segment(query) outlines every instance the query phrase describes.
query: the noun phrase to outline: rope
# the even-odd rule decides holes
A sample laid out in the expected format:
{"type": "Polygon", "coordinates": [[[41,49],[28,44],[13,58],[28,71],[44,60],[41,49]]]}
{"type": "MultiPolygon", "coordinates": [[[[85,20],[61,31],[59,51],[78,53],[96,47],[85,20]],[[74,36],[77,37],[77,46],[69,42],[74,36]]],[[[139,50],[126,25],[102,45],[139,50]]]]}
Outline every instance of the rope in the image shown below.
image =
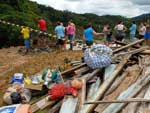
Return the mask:
{"type": "MultiPolygon", "coordinates": [[[[35,29],[29,27],[30,28],[30,31],[33,31],[37,33],[43,33],[44,35],[47,35],[51,37],[56,38],[56,35],[54,35],[35,29]]],[[[12,26],[20,27],[20,28],[24,26],[19,25],[19,24],[16,24],[9,22],[0,19],[0,23],[5,24],[5,25],[11,25],[12,26]]],[[[28,27],[28,26],[27,26],[28,27]]]]}

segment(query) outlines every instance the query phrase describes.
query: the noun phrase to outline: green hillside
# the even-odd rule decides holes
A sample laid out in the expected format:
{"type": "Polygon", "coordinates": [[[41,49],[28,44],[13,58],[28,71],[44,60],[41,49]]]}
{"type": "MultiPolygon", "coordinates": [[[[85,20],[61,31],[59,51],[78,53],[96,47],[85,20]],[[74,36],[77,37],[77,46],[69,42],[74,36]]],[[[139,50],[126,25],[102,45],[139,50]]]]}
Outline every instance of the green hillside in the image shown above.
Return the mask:
{"type": "MultiPolygon", "coordinates": [[[[53,30],[56,24],[54,24],[58,21],[60,21],[64,22],[64,26],[70,20],[71,20],[76,24],[77,28],[77,37],[80,37],[82,34],[84,24],[85,25],[90,22],[92,23],[96,31],[101,31],[104,24],[109,23],[113,28],[118,21],[123,20],[127,26],[128,25],[130,24],[130,20],[126,18],[119,16],[112,16],[108,15],[102,16],[98,16],[94,14],[78,14],[67,11],[60,11],[56,10],[51,7],[49,7],[42,5],[35,3],[37,2],[32,2],[28,0],[1,0],[0,3],[0,19],[11,22],[17,24],[21,25],[25,24],[30,27],[36,29],[38,29],[37,20],[40,17],[44,18],[47,21],[48,25],[48,32],[54,34],[54,32],[53,30]]],[[[16,46],[22,44],[22,39],[18,37],[20,37],[20,28],[8,26],[0,23],[0,37],[1,41],[0,43],[0,47],[16,46]]]]}

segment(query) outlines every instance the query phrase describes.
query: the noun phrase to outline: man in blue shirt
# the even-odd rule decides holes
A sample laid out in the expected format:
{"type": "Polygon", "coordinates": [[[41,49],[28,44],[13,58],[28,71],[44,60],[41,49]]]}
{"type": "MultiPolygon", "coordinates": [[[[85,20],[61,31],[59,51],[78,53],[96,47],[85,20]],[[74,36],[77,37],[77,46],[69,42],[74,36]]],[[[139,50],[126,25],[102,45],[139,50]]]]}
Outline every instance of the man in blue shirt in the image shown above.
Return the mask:
{"type": "Polygon", "coordinates": [[[94,35],[101,35],[104,33],[99,33],[95,32],[93,28],[92,27],[91,23],[89,23],[85,28],[83,35],[84,40],[85,39],[87,47],[88,46],[89,46],[93,45],[94,37],[94,35]]]}
{"type": "Polygon", "coordinates": [[[135,20],[134,22],[133,20],[132,25],[129,30],[130,30],[130,41],[133,42],[135,41],[135,36],[137,27],[135,23],[135,20]]]}
{"type": "Polygon", "coordinates": [[[57,26],[55,28],[55,32],[57,36],[57,40],[56,45],[60,46],[59,47],[59,49],[62,48],[64,48],[64,44],[65,32],[65,28],[62,24],[61,26],[61,22],[57,22],[57,26]]]}

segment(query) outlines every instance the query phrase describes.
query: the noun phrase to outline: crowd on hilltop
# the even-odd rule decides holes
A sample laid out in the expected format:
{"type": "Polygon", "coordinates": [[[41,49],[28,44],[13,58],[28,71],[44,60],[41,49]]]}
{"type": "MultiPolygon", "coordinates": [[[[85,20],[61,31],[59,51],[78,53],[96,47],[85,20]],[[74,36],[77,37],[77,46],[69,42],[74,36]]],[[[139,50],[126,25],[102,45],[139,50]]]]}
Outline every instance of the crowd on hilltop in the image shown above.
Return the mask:
{"type": "MultiPolygon", "coordinates": [[[[131,28],[127,28],[123,22],[121,20],[114,28],[114,29],[108,24],[104,25],[103,30],[102,32],[96,32],[93,28],[91,23],[87,24],[89,25],[84,26],[83,36],[82,38],[86,44],[88,46],[89,46],[93,45],[94,37],[94,36],[98,35],[102,35],[102,36],[105,40],[105,45],[109,46],[113,41],[113,40],[124,41],[125,38],[127,34],[127,30],[129,32],[130,36],[130,42],[134,42],[135,40],[144,38],[145,40],[146,45],[150,45],[150,27],[149,23],[145,24],[146,23],[141,23],[139,27],[137,26],[135,21],[133,21],[131,26],[129,27],[131,28]],[[115,31],[115,36],[114,34],[115,31]]],[[[76,27],[72,20],[68,22],[67,26],[65,26],[64,27],[63,22],[58,21],[56,24],[56,28],[55,26],[54,31],[56,34],[57,38],[56,45],[59,49],[63,49],[63,51],[66,47],[67,42],[69,42],[69,49],[72,50],[73,48],[73,41],[75,38],[76,31],[76,27]]],[[[42,47],[46,47],[47,45],[47,39],[48,41],[47,35],[44,34],[47,33],[47,27],[45,19],[39,18],[38,21],[39,28],[42,33],[40,33],[38,41],[38,45],[42,47]]],[[[22,35],[23,33],[25,47],[26,49],[26,54],[29,50],[30,46],[30,31],[28,27],[23,27],[21,31],[22,35]]]]}

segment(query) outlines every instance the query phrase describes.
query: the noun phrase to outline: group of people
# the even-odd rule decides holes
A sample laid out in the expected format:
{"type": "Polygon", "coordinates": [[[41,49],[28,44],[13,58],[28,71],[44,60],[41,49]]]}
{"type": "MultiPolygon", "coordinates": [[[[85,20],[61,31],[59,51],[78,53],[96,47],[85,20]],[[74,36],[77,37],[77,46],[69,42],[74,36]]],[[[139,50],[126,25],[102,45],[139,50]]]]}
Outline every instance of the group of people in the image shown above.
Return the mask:
{"type": "MultiPolygon", "coordinates": [[[[150,36],[150,26],[147,24],[141,23],[139,27],[139,29],[137,26],[134,20],[132,23],[132,24],[129,29],[130,38],[130,42],[134,42],[136,39],[140,39],[144,38],[145,40],[146,45],[150,45],[150,40],[149,42],[150,36]],[[138,36],[137,34],[138,31],[138,36]]],[[[126,35],[127,29],[127,28],[124,24],[124,23],[120,21],[115,27],[114,29],[116,33],[115,38],[115,39],[119,41],[123,41],[126,35]]],[[[109,25],[108,24],[104,26],[103,31],[104,34],[106,38],[104,39],[106,39],[106,43],[104,44],[109,45],[112,41],[112,30],[111,30],[109,25]]]]}
{"type": "MultiPolygon", "coordinates": [[[[40,18],[38,20],[38,26],[41,32],[42,31],[42,33],[40,33],[38,40],[38,44],[37,42],[38,46],[43,47],[45,47],[47,44],[47,40],[48,40],[46,35],[44,33],[48,32],[47,31],[46,21],[44,19],[40,18]]],[[[26,55],[29,51],[31,46],[30,42],[31,44],[30,39],[30,28],[27,26],[23,25],[21,29],[21,33],[22,33],[24,40],[25,49],[25,53],[26,55]]]]}
{"type": "Polygon", "coordinates": [[[74,23],[72,22],[68,22],[68,25],[65,27],[64,27],[62,22],[58,21],[57,24],[57,26],[55,28],[55,32],[57,36],[57,40],[56,44],[59,48],[60,50],[61,48],[64,49],[66,48],[66,42],[67,44],[66,40],[67,42],[66,36],[68,38],[70,47],[69,48],[71,51],[73,48],[73,40],[75,36],[76,28],[74,23]]]}
{"type": "MultiPolygon", "coordinates": [[[[73,40],[75,37],[76,29],[75,24],[71,21],[70,20],[65,28],[63,24],[63,23],[59,21],[58,21],[56,26],[54,29],[55,32],[57,37],[56,46],[58,46],[59,49],[65,49],[66,47],[67,39],[69,42],[69,49],[72,50],[73,48],[73,40]]],[[[112,42],[113,38],[113,33],[111,28],[109,24],[107,24],[103,27],[103,31],[100,33],[95,31],[93,28],[91,23],[90,23],[84,27],[83,36],[83,40],[85,40],[86,45],[89,46],[93,45],[95,35],[103,35],[105,38],[105,43],[108,47],[112,42]]],[[[136,39],[137,38],[139,39],[144,38],[145,40],[146,45],[150,45],[150,26],[142,23],[141,24],[138,29],[135,21],[133,21],[131,27],[129,28],[130,36],[130,42],[134,42],[136,39]],[[138,30],[138,37],[136,34],[138,30]]],[[[46,35],[44,33],[48,32],[47,31],[46,21],[44,19],[40,18],[38,20],[39,29],[43,32],[39,34],[38,45],[44,47],[47,45],[48,39],[46,35]]],[[[115,39],[121,41],[123,41],[126,35],[127,29],[127,28],[121,20],[114,28],[115,33],[116,31],[115,39]]],[[[21,33],[23,34],[25,47],[26,49],[26,54],[29,50],[30,46],[30,31],[29,27],[22,27],[21,33]]]]}

